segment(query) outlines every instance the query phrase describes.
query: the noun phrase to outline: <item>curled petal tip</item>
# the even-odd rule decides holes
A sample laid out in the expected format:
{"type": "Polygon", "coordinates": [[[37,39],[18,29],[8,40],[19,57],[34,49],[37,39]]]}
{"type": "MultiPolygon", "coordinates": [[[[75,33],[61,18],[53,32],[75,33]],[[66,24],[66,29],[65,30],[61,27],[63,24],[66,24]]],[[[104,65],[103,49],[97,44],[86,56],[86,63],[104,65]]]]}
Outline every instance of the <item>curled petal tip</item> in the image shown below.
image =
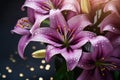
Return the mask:
{"type": "Polygon", "coordinates": [[[10,34],[14,34],[14,30],[9,31],[12,33],[10,34]]]}
{"type": "Polygon", "coordinates": [[[21,8],[22,11],[25,11],[24,4],[21,8]]]}
{"type": "Polygon", "coordinates": [[[45,58],[46,52],[46,50],[44,49],[40,50],[38,50],[32,53],[32,57],[35,58],[45,58]]]}

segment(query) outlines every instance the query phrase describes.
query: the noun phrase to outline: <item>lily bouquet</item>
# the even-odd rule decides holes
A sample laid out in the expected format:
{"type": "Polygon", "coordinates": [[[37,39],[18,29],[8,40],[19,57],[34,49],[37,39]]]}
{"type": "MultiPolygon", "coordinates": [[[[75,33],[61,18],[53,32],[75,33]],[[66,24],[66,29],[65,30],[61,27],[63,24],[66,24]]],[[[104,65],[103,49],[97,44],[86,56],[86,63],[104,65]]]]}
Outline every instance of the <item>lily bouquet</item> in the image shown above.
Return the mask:
{"type": "Polygon", "coordinates": [[[28,16],[20,19],[18,21],[12,32],[15,33],[22,35],[22,36],[18,44],[18,50],[20,57],[24,59],[24,51],[29,42],[34,41],[45,43],[43,44],[46,45],[46,49],[39,50],[34,52],[32,54],[34,58],[45,58],[48,62],[52,60],[50,59],[55,59],[56,74],[54,75],[54,79],[57,80],[120,80],[119,72],[120,68],[120,0],[26,0],[23,6],[22,5],[22,10],[28,9],[27,10],[28,16]]]}

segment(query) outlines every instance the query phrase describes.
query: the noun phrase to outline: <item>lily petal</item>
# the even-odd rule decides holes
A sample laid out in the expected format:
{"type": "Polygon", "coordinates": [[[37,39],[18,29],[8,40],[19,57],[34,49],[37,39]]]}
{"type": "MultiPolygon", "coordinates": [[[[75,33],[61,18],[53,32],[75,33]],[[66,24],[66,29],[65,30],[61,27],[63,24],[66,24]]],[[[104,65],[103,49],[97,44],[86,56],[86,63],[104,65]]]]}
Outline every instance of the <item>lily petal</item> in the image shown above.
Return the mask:
{"type": "Polygon", "coordinates": [[[16,33],[22,35],[30,34],[29,30],[28,30],[15,26],[13,30],[11,30],[12,33],[16,33]]]}
{"type": "Polygon", "coordinates": [[[104,13],[105,12],[109,11],[117,13],[119,16],[120,14],[120,4],[119,6],[120,0],[111,0],[105,5],[104,9],[104,13]]]}
{"type": "Polygon", "coordinates": [[[80,32],[71,39],[71,44],[70,44],[73,49],[79,48],[83,46],[85,44],[90,41],[90,39],[94,38],[95,36],[96,38],[96,34],[92,32],[86,31],[82,31],[80,32]]]}
{"type": "Polygon", "coordinates": [[[27,14],[29,18],[29,21],[32,23],[34,23],[35,19],[35,13],[33,9],[29,8],[27,8],[27,14]]]}
{"type": "Polygon", "coordinates": [[[65,58],[68,70],[73,70],[77,65],[80,58],[82,54],[82,50],[80,49],[75,49],[77,50],[69,51],[70,52],[66,51],[60,54],[65,58]]]}
{"type": "Polygon", "coordinates": [[[93,11],[92,12],[96,10],[104,7],[104,4],[105,6],[108,1],[109,3],[109,0],[89,0],[93,11]]]}
{"type": "Polygon", "coordinates": [[[102,36],[98,36],[98,37],[91,39],[90,41],[93,46],[93,51],[92,56],[95,61],[104,57],[108,55],[112,52],[113,48],[110,42],[106,37],[102,36]]]}
{"type": "Polygon", "coordinates": [[[30,35],[26,35],[22,36],[22,37],[19,42],[18,45],[18,52],[21,58],[25,59],[24,56],[24,51],[26,47],[30,41],[30,35]]]}
{"type": "Polygon", "coordinates": [[[35,17],[36,19],[34,24],[30,30],[31,34],[32,33],[37,29],[40,28],[41,22],[49,17],[49,15],[41,15],[37,13],[35,13],[35,17]]]}
{"type": "Polygon", "coordinates": [[[51,22],[50,26],[51,28],[55,28],[55,29],[59,27],[62,28],[63,32],[65,27],[67,28],[68,26],[61,12],[59,11],[61,10],[51,10],[50,13],[50,24],[51,22]]]}
{"type": "Polygon", "coordinates": [[[116,67],[112,69],[119,70],[120,70],[120,45],[118,46],[115,48],[114,49],[112,53],[112,54],[109,55],[108,58],[105,59],[105,61],[110,63],[114,65],[116,67]]]}
{"type": "Polygon", "coordinates": [[[91,53],[87,53],[83,52],[83,53],[80,60],[79,59],[78,67],[79,67],[86,70],[90,70],[95,68],[94,61],[92,59],[91,53]]]}
{"type": "MultiPolygon", "coordinates": [[[[22,5],[22,9],[23,11],[25,6],[26,7],[33,9],[35,12],[39,12],[41,14],[47,14],[48,12],[48,11],[41,8],[41,5],[47,5],[44,3],[42,3],[46,0],[42,1],[44,0],[34,0],[32,1],[26,0],[23,6],[22,5]]],[[[47,1],[48,1],[49,0],[47,0],[47,1]]]]}
{"type": "Polygon", "coordinates": [[[49,62],[54,55],[59,54],[63,51],[65,50],[62,50],[51,45],[48,45],[47,47],[46,54],[46,58],[45,56],[46,61],[48,61],[49,62]]]}
{"type": "Polygon", "coordinates": [[[76,12],[80,12],[79,2],[78,4],[77,0],[64,0],[63,5],[61,9],[61,11],[68,10],[76,12]]]}
{"type": "Polygon", "coordinates": [[[29,29],[30,28],[32,27],[32,23],[30,22],[28,17],[24,17],[18,20],[16,25],[12,31],[10,31],[21,35],[23,35],[30,34],[29,29]]]}
{"type": "Polygon", "coordinates": [[[91,23],[88,16],[86,14],[83,14],[75,16],[68,20],[68,22],[67,22],[71,30],[75,30],[73,29],[78,30],[75,32],[80,32],[81,31],[86,27],[89,25],[91,25],[91,23]]]}
{"type": "Polygon", "coordinates": [[[113,47],[115,48],[119,46],[120,44],[120,35],[119,34],[111,33],[113,32],[108,32],[105,36],[109,39],[112,44],[113,47]]]}
{"type": "Polygon", "coordinates": [[[79,80],[93,80],[94,79],[95,80],[94,75],[94,71],[90,70],[83,70],[82,74],[76,79],[79,80]]]}
{"type": "Polygon", "coordinates": [[[120,27],[119,29],[120,24],[119,19],[120,21],[120,16],[116,15],[117,14],[113,13],[109,15],[101,22],[102,23],[98,26],[100,26],[101,32],[104,31],[108,31],[113,32],[119,34],[120,34],[120,27]]]}
{"type": "Polygon", "coordinates": [[[56,46],[61,46],[60,41],[61,43],[60,39],[61,40],[56,30],[48,27],[44,28],[42,28],[35,30],[35,32],[33,34],[32,41],[38,41],[41,42],[39,41],[43,42],[56,46]]]}

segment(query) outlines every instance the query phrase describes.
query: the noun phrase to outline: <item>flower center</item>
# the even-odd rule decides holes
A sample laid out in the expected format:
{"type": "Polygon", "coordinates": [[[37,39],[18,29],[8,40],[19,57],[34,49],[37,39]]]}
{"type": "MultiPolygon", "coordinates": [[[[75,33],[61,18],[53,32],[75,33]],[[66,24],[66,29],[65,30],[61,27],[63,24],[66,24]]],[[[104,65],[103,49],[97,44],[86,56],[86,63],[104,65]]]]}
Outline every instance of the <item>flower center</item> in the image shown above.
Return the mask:
{"type": "Polygon", "coordinates": [[[99,61],[96,61],[95,63],[96,67],[98,67],[102,66],[103,63],[99,61]]]}
{"type": "Polygon", "coordinates": [[[70,28],[69,30],[67,26],[62,27],[61,28],[59,24],[57,27],[57,31],[62,40],[62,47],[67,48],[67,50],[68,50],[72,49],[70,48],[70,44],[74,36],[74,30],[73,32],[70,28]]]}
{"type": "Polygon", "coordinates": [[[31,22],[27,19],[29,18],[23,18],[19,20],[17,24],[18,27],[23,28],[30,30],[32,26],[31,22]]]}
{"type": "Polygon", "coordinates": [[[97,61],[95,63],[96,67],[100,67],[102,70],[103,68],[109,70],[113,70],[117,69],[117,68],[116,64],[112,62],[113,63],[105,62],[104,61],[103,62],[104,58],[101,59],[103,61],[97,61]]]}
{"type": "Polygon", "coordinates": [[[63,45],[64,46],[68,48],[69,48],[70,45],[68,39],[65,39],[63,45]]]}
{"type": "Polygon", "coordinates": [[[105,72],[106,74],[106,71],[115,70],[118,68],[114,63],[106,63],[108,62],[104,63],[106,62],[96,61],[95,64],[97,68],[99,68],[102,76],[106,76],[105,72]]]}

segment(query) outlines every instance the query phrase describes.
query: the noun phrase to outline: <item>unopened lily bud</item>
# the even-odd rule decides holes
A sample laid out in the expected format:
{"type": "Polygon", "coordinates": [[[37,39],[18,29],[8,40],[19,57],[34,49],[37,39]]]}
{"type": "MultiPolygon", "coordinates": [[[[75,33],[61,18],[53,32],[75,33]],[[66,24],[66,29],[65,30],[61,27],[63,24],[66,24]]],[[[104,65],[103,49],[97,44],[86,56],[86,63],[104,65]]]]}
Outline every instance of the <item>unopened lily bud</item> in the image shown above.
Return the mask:
{"type": "Polygon", "coordinates": [[[44,49],[40,50],[38,50],[32,53],[32,57],[35,58],[45,58],[46,52],[46,50],[44,49]]]}
{"type": "Polygon", "coordinates": [[[90,1],[88,0],[81,0],[80,3],[82,12],[84,13],[88,13],[86,14],[90,13],[91,9],[90,1]]]}

